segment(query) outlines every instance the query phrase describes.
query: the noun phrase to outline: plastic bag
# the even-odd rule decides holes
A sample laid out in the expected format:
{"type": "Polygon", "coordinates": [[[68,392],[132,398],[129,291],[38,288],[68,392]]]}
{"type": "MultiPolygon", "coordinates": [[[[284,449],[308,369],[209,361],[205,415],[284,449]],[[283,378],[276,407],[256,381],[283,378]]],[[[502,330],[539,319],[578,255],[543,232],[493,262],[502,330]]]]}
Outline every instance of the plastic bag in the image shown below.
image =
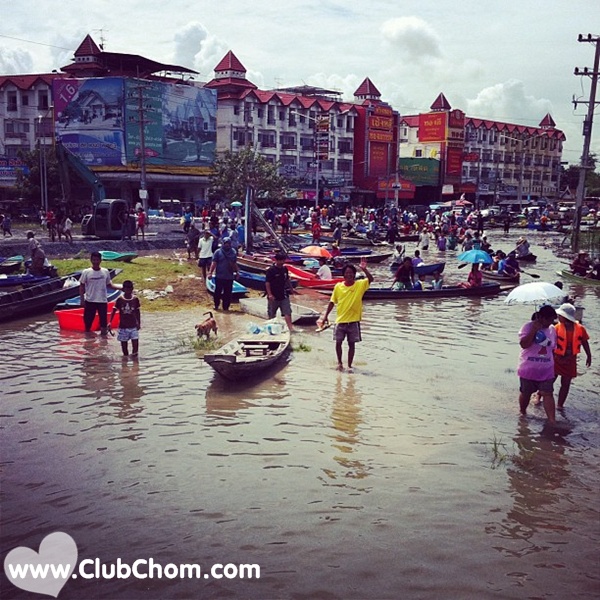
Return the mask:
{"type": "Polygon", "coordinates": [[[79,283],[77,279],[73,277],[68,277],[65,281],[63,285],[63,288],[67,288],[72,287],[79,285],[79,283]]]}

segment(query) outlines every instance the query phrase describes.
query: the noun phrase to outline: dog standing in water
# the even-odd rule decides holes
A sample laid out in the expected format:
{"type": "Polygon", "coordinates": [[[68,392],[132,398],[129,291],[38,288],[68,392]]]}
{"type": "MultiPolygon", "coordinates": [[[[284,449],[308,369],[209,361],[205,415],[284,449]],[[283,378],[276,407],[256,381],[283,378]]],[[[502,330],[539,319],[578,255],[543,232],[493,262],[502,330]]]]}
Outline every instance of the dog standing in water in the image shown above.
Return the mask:
{"type": "Polygon", "coordinates": [[[213,316],[213,314],[210,310],[209,312],[204,313],[204,315],[209,315],[204,321],[194,326],[198,337],[206,336],[207,341],[210,337],[211,331],[213,331],[216,337],[218,333],[218,327],[216,321],[213,316]]]}

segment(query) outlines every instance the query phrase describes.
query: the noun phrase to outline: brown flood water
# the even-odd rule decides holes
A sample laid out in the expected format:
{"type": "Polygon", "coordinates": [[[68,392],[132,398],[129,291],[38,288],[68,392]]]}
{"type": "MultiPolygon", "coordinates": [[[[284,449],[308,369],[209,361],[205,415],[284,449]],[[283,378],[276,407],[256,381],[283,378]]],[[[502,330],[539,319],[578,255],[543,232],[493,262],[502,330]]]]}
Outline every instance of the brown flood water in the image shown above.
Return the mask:
{"type": "MultiPolygon", "coordinates": [[[[308,330],[294,339],[311,350],[293,352],[287,364],[266,378],[245,385],[224,382],[180,341],[191,335],[202,311],[145,317],[139,362],[122,361],[118,342],[59,331],[53,315],[3,325],[0,334],[5,367],[2,374],[2,556],[18,545],[37,549],[45,534],[63,530],[76,540],[80,559],[98,557],[105,563],[153,558],[157,563],[198,563],[205,569],[216,563],[258,563],[262,571],[260,580],[70,580],[59,598],[294,598],[352,599],[375,598],[598,598],[600,594],[599,544],[600,540],[600,290],[565,284],[565,290],[578,294],[591,340],[594,364],[575,380],[563,415],[559,415],[562,435],[546,431],[543,410],[531,409],[528,419],[519,419],[517,401],[517,332],[534,310],[528,306],[505,306],[502,298],[405,303],[365,302],[362,343],[357,347],[356,374],[336,373],[331,330],[318,334],[308,330]]],[[[545,236],[529,234],[539,263],[526,267],[552,283],[561,264],[543,244],[545,236]]],[[[244,328],[246,316],[218,314],[222,337],[244,328]]],[[[446,280],[466,279],[466,270],[457,270],[454,255],[447,253],[446,280]]],[[[328,297],[309,293],[295,301],[324,308],[328,297]]],[[[4,598],[31,598],[2,578],[4,598]]],[[[386,264],[376,269],[379,281],[390,279],[386,264]]],[[[494,246],[510,248],[517,234],[503,241],[494,246]]],[[[440,256],[429,250],[430,262],[440,256]]]]}

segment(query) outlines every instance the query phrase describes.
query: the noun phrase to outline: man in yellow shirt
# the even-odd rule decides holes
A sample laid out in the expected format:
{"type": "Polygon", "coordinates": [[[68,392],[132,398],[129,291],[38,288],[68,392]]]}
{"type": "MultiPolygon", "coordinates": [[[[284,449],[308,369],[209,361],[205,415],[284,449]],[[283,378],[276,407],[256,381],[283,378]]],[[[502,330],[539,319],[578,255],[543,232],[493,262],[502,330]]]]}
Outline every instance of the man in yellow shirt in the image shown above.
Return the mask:
{"type": "Polygon", "coordinates": [[[337,370],[343,371],[342,350],[342,344],[345,338],[348,343],[348,372],[353,373],[352,365],[355,353],[355,344],[361,341],[360,323],[362,316],[362,298],[373,280],[372,274],[368,271],[366,259],[362,258],[359,268],[367,275],[365,279],[356,280],[356,267],[348,263],[343,269],[344,281],[339,283],[334,287],[329,304],[323,316],[321,325],[328,323],[328,316],[335,306],[337,307],[337,314],[334,331],[334,339],[336,343],[337,370]]]}

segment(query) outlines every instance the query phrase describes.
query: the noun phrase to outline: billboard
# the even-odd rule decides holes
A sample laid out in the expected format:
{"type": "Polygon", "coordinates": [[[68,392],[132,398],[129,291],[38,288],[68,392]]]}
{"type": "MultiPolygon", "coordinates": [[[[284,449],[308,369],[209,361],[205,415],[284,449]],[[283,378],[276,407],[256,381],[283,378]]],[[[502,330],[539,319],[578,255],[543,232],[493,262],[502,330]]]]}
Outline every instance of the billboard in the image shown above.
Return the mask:
{"type": "Polygon", "coordinates": [[[435,159],[421,158],[399,158],[399,165],[402,177],[412,182],[417,186],[434,186],[439,184],[439,173],[440,161],[435,159]]]}
{"type": "Polygon", "coordinates": [[[56,135],[66,147],[88,165],[99,170],[122,170],[139,169],[143,145],[145,163],[147,171],[198,174],[208,174],[214,161],[216,142],[216,122],[217,100],[215,91],[190,85],[115,77],[54,80],[53,87],[56,135]]]}
{"type": "Polygon", "coordinates": [[[434,112],[436,113],[419,114],[419,127],[418,136],[420,142],[442,142],[446,140],[446,127],[447,113],[441,112],[434,112]]]}

